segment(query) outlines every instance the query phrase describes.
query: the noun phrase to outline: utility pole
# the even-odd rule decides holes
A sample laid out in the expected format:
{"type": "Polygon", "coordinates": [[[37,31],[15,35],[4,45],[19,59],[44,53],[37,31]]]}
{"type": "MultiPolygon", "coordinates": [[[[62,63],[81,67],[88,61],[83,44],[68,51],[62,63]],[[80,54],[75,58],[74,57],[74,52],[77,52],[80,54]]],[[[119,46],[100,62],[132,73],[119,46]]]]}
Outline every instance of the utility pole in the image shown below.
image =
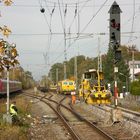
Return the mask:
{"type": "Polygon", "coordinates": [[[10,107],[9,102],[9,67],[7,65],[7,115],[9,115],[9,105],[10,107]]]}
{"type": "Polygon", "coordinates": [[[134,47],[132,47],[132,61],[133,65],[132,74],[132,83],[134,80],[134,64],[135,60],[134,59],[134,47]]]}
{"type": "Polygon", "coordinates": [[[67,58],[66,55],[67,57],[66,50],[66,38],[64,42],[65,42],[64,57],[65,57],[64,64],[64,79],[68,78],[67,77],[67,73],[66,75],[67,70],[66,65],[67,58]]]}
{"type": "Polygon", "coordinates": [[[74,69],[75,67],[75,72],[74,73],[75,77],[76,89],[76,94],[78,94],[78,82],[77,69],[77,56],[75,56],[75,65],[74,69]]]}
{"type": "Polygon", "coordinates": [[[2,40],[0,42],[1,45],[0,46],[1,53],[0,54],[0,61],[1,59],[0,67],[2,67],[4,71],[4,67],[6,69],[7,75],[7,102],[6,106],[7,106],[6,114],[3,115],[4,120],[6,120],[6,121],[11,123],[11,118],[9,110],[9,95],[10,91],[9,80],[9,72],[10,68],[14,68],[15,66],[19,64],[18,60],[16,60],[16,58],[18,54],[16,49],[16,45],[13,43],[14,44],[10,44],[6,41],[2,40]]]}
{"type": "Polygon", "coordinates": [[[64,60],[65,58],[64,63],[64,79],[67,79],[67,73],[66,75],[67,70],[66,63],[67,59],[66,48],[66,42],[67,44],[66,39],[66,31],[65,22],[67,11],[67,4],[65,5],[64,16],[64,60]]]}
{"type": "Polygon", "coordinates": [[[56,84],[58,84],[58,68],[56,68],[56,84]]]}
{"type": "Polygon", "coordinates": [[[50,71],[50,79],[52,83],[52,71],[50,71]]]}
{"type": "Polygon", "coordinates": [[[98,38],[98,72],[102,72],[102,61],[100,53],[100,38],[98,38]]]}
{"type": "Polygon", "coordinates": [[[117,49],[120,47],[120,13],[122,12],[118,4],[114,1],[114,2],[111,7],[109,11],[110,17],[109,23],[110,31],[110,44],[113,48],[114,56],[114,97],[115,107],[117,107],[118,103],[118,98],[117,83],[117,79],[118,67],[116,67],[116,63],[121,59],[121,50],[117,49]]]}

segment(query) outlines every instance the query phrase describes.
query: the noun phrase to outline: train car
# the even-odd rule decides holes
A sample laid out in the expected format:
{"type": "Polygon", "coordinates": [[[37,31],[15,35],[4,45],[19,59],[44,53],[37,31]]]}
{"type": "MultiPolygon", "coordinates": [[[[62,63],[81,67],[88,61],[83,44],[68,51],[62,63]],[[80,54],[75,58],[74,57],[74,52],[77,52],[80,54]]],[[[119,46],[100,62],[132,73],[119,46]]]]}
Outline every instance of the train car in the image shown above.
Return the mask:
{"type": "MultiPolygon", "coordinates": [[[[18,81],[9,81],[9,93],[10,93],[22,90],[22,83],[18,81]]],[[[0,95],[3,95],[7,93],[7,80],[0,79],[0,95]]]]}
{"type": "Polygon", "coordinates": [[[106,87],[104,80],[103,72],[99,71],[95,69],[91,69],[87,71],[83,74],[83,75],[81,83],[79,89],[79,97],[83,99],[86,103],[91,104],[110,104],[111,102],[111,95],[112,95],[110,91],[111,90],[107,90],[106,87]]]}
{"type": "Polygon", "coordinates": [[[67,79],[65,80],[63,80],[58,82],[57,91],[58,93],[71,94],[72,91],[75,91],[75,81],[67,79]]]}
{"type": "Polygon", "coordinates": [[[49,91],[56,91],[57,89],[57,85],[53,84],[51,84],[49,89],[51,90],[49,91]]]}
{"type": "Polygon", "coordinates": [[[46,93],[44,92],[48,92],[50,87],[49,88],[49,84],[45,81],[47,80],[41,80],[39,83],[38,87],[38,91],[39,89],[40,91],[46,93]]]}

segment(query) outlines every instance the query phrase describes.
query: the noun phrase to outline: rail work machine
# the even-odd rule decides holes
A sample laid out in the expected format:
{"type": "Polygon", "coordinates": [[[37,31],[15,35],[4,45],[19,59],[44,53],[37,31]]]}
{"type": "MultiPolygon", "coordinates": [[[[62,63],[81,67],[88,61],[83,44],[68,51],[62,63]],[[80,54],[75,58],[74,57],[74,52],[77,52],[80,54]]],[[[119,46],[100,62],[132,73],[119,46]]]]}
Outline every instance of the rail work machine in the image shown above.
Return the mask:
{"type": "Polygon", "coordinates": [[[83,99],[86,103],[91,104],[110,104],[111,102],[111,97],[112,95],[110,90],[106,88],[105,82],[104,79],[104,75],[102,69],[102,62],[100,54],[100,49],[98,46],[98,66],[97,70],[95,69],[90,69],[83,74],[82,77],[81,83],[79,87],[79,97],[83,99]]]}
{"type": "Polygon", "coordinates": [[[89,104],[110,104],[111,102],[111,93],[108,89],[107,91],[104,81],[103,72],[101,72],[95,69],[90,69],[84,73],[82,79],[81,84],[79,90],[79,97],[84,99],[85,102],[89,104]]]}
{"type": "Polygon", "coordinates": [[[65,79],[67,80],[63,80],[58,82],[58,86],[57,89],[58,93],[71,94],[72,91],[75,91],[75,82],[73,80],[65,79]]]}

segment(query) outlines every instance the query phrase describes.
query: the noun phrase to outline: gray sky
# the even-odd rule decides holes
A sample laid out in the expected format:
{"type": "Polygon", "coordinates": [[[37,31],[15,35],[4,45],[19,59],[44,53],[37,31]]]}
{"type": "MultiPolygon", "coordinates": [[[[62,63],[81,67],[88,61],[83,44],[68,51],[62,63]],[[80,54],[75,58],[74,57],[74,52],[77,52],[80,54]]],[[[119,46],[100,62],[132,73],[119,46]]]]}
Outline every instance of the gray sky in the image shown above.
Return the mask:
{"type": "MultiPolygon", "coordinates": [[[[11,43],[16,43],[19,54],[19,60],[21,65],[24,69],[32,72],[35,79],[39,79],[43,75],[47,73],[50,68],[50,66],[57,62],[61,62],[64,61],[64,26],[67,34],[66,38],[67,58],[68,60],[77,54],[93,57],[97,56],[98,39],[100,36],[100,48],[102,54],[107,52],[109,39],[109,14],[108,12],[114,0],[13,0],[13,5],[9,7],[4,6],[0,2],[0,9],[2,17],[0,17],[0,26],[7,25],[12,30],[12,34],[7,38],[3,38],[11,43]],[[75,17],[76,2],[80,10],[79,15],[79,25],[78,22],[78,13],[75,17]],[[45,12],[44,14],[39,11],[41,7],[45,8],[45,12]],[[76,39],[75,43],[74,41],[75,37],[78,32],[81,37],[76,39]],[[64,13],[65,9],[67,3],[67,11],[64,19],[64,13]],[[50,15],[55,5],[54,14],[50,15]],[[89,37],[88,33],[95,34],[89,37]],[[99,33],[105,33],[105,35],[99,35],[99,33]],[[46,63],[44,57],[44,56],[46,53],[46,63]],[[90,19],[92,21],[89,23],[90,19]]],[[[133,44],[137,45],[137,47],[140,51],[140,25],[139,27],[140,20],[140,0],[115,0],[120,6],[123,13],[121,13],[121,44],[131,45],[133,44]]]]}

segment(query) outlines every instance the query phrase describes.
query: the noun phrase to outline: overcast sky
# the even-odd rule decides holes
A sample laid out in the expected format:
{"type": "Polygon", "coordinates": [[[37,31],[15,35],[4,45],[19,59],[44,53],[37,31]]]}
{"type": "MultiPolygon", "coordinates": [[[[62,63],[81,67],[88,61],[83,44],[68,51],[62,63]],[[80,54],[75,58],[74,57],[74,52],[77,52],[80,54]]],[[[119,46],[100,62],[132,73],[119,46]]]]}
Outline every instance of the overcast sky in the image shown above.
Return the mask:
{"type": "MultiPolygon", "coordinates": [[[[3,38],[11,43],[16,43],[19,54],[19,60],[22,67],[26,70],[31,71],[35,79],[40,79],[42,75],[47,74],[50,68],[50,66],[57,62],[64,62],[64,27],[66,32],[66,47],[67,49],[66,54],[67,60],[74,56],[78,54],[93,57],[97,57],[98,38],[100,38],[100,45],[101,53],[103,54],[107,52],[109,40],[109,14],[108,12],[114,0],[13,0],[14,3],[9,8],[0,3],[0,9],[1,13],[0,22],[0,26],[7,25],[12,30],[12,34],[7,38],[3,38]],[[46,12],[42,13],[40,12],[40,8],[44,8],[46,12]],[[76,38],[78,32],[79,34],[80,38],[76,38]],[[99,33],[105,33],[105,35],[99,35],[99,33]],[[77,8],[77,14],[74,13],[77,8]],[[79,10],[79,19],[78,16],[78,8],[79,10]],[[66,13],[63,11],[67,10],[66,13]],[[53,8],[54,12],[52,13],[53,8]],[[93,34],[95,35],[88,35],[93,34]]],[[[140,19],[140,0],[116,0],[120,7],[122,11],[121,16],[121,44],[130,45],[135,44],[140,51],[140,25],[139,27],[140,19]]],[[[0,34],[2,39],[3,36],[0,34]]]]}

